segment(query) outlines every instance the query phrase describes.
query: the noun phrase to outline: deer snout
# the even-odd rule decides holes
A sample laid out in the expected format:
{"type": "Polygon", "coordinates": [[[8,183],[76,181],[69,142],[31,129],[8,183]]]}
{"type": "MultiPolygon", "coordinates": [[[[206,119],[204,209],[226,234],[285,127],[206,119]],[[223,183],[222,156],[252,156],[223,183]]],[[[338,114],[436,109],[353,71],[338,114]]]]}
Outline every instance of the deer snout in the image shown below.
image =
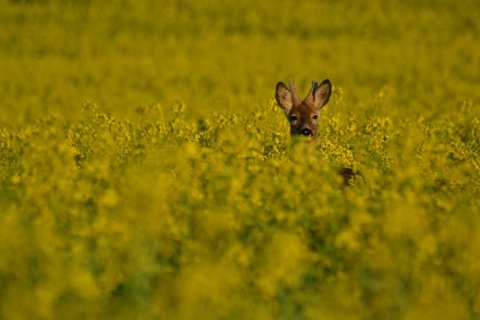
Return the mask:
{"type": "Polygon", "coordinates": [[[310,128],[306,127],[305,127],[300,130],[299,134],[305,136],[312,136],[313,134],[312,130],[310,128]]]}

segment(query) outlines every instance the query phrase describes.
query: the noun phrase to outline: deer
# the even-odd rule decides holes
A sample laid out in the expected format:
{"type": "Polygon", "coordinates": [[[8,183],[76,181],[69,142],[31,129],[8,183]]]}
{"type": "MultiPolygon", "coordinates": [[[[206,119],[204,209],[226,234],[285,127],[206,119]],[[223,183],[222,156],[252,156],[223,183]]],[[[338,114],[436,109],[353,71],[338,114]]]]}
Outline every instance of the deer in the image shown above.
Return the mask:
{"type": "MultiPolygon", "coordinates": [[[[299,136],[308,137],[315,142],[318,134],[318,123],[321,109],[328,103],[332,92],[332,85],[329,79],[323,80],[320,84],[315,80],[312,81],[312,85],[305,99],[302,100],[299,96],[294,82],[291,78],[289,81],[289,88],[282,82],[277,82],[275,96],[277,103],[283,110],[290,125],[290,134],[293,136],[299,136]]],[[[338,173],[342,176],[343,182],[343,186],[347,186],[355,173],[351,168],[341,168],[338,173]]]]}

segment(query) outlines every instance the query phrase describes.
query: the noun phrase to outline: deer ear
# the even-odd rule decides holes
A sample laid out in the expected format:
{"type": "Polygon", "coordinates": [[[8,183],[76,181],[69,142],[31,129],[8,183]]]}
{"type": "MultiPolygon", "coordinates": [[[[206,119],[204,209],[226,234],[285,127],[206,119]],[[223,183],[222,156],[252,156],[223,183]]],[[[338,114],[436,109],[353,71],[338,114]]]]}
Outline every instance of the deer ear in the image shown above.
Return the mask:
{"type": "Polygon", "coordinates": [[[293,106],[293,97],[291,92],[284,83],[280,82],[279,82],[276,87],[276,93],[275,97],[278,104],[285,112],[286,113],[288,113],[293,106]]]}
{"type": "Polygon", "coordinates": [[[314,102],[315,106],[319,109],[326,105],[328,103],[331,93],[331,86],[332,88],[330,81],[326,79],[316,88],[313,95],[314,95],[314,102]]]}

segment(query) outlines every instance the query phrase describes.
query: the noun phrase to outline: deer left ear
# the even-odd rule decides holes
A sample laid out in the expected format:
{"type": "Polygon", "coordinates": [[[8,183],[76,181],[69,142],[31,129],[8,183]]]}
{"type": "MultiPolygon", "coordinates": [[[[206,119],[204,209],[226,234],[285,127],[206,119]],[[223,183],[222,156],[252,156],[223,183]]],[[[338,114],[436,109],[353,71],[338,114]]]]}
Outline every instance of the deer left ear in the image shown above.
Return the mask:
{"type": "Polygon", "coordinates": [[[315,89],[313,94],[314,98],[314,105],[319,109],[320,109],[328,103],[331,93],[332,89],[331,91],[332,86],[329,80],[327,79],[326,79],[315,89]]]}
{"type": "Polygon", "coordinates": [[[286,86],[286,85],[281,82],[279,82],[276,87],[276,95],[275,95],[278,105],[283,109],[285,113],[288,113],[293,106],[293,97],[291,92],[286,86]]]}

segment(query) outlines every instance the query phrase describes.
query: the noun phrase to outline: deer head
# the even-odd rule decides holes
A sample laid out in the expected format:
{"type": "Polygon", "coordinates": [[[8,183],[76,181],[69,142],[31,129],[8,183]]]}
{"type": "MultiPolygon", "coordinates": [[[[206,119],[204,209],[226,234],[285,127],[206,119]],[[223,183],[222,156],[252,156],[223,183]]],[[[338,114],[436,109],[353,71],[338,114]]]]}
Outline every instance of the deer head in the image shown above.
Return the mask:
{"type": "Polygon", "coordinates": [[[290,129],[291,135],[301,135],[311,137],[314,141],[317,137],[318,125],[318,121],[321,108],[325,106],[328,102],[331,94],[331,83],[327,78],[319,85],[317,81],[312,81],[312,86],[304,101],[301,100],[297,92],[294,81],[291,79],[289,83],[290,89],[284,83],[279,82],[276,87],[276,100],[279,106],[283,109],[290,124],[290,129]]]}

